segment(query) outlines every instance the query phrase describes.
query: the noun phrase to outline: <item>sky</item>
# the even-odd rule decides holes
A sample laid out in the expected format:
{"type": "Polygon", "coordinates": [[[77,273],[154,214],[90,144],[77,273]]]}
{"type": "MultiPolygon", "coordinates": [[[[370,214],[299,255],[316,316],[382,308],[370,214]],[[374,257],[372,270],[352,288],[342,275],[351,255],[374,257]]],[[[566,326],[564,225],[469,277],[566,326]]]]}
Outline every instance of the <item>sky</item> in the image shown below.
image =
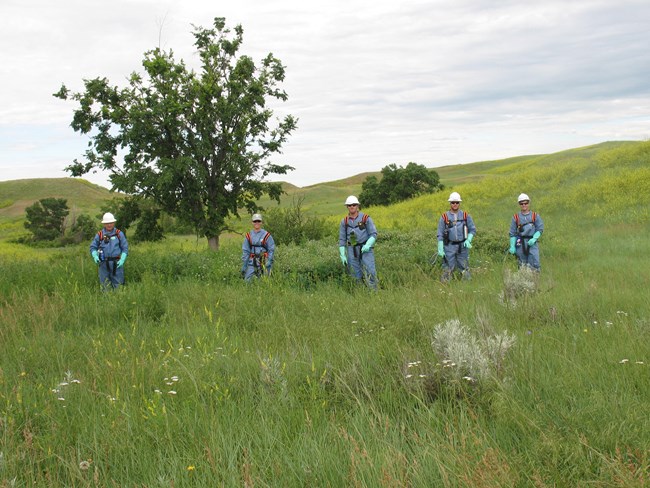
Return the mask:
{"type": "MultiPolygon", "coordinates": [[[[83,89],[83,80],[106,76],[113,85],[126,86],[129,74],[142,71],[143,53],[158,46],[173,51],[176,58],[198,68],[191,26],[211,27],[214,17],[225,17],[228,26],[243,25],[244,43],[241,52],[258,61],[271,52],[286,66],[286,78],[282,86],[290,98],[274,108],[277,116],[292,114],[298,118],[298,127],[272,162],[292,165],[296,170],[277,178],[301,186],[345,178],[365,171],[378,171],[391,162],[400,166],[413,162],[431,167],[553,152],[614,140],[650,140],[650,3],[646,0],[537,0],[424,0],[350,0],[308,1],[288,0],[188,0],[180,1],[162,0],[1,0],[0,15],[0,180],[70,176],[64,169],[75,159],[81,159],[89,141],[69,127],[76,104],[51,96],[64,84],[75,92],[83,89]]],[[[84,179],[109,187],[106,173],[88,174],[84,179]]]]}

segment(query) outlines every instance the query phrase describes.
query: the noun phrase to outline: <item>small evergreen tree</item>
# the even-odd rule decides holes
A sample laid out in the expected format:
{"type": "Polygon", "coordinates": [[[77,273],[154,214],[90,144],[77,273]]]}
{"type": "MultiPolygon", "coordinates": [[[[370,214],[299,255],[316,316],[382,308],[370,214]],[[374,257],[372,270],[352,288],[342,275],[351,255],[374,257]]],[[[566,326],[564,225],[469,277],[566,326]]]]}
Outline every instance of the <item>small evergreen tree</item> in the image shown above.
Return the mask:
{"type": "Polygon", "coordinates": [[[34,241],[52,241],[58,238],[62,237],[65,229],[64,225],[65,219],[69,212],[66,199],[48,198],[44,198],[26,208],[26,220],[24,224],[25,228],[32,232],[34,241]]]}

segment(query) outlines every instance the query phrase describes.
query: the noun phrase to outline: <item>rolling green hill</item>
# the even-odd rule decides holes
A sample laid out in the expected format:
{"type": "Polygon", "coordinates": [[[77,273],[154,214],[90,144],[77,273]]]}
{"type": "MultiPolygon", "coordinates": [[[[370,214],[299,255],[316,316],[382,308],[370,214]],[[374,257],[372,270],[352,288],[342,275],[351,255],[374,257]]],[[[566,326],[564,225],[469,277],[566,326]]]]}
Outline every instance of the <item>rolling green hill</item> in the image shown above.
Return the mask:
{"type": "Polygon", "coordinates": [[[43,198],[62,198],[67,199],[68,207],[92,214],[98,212],[100,206],[105,200],[110,199],[115,195],[105,188],[82,179],[66,178],[42,178],[40,179],[25,179],[0,182],[0,222],[24,217],[26,207],[43,198]]]}
{"type": "MultiPolygon", "coordinates": [[[[650,178],[648,160],[650,145],[646,142],[616,141],[578,148],[545,155],[530,155],[498,160],[446,166],[435,168],[447,190],[436,194],[427,195],[389,207],[373,208],[369,210],[381,227],[401,229],[422,226],[431,227],[430,220],[447,206],[446,197],[452,189],[462,193],[466,210],[480,215],[484,225],[503,221],[512,212],[515,196],[523,191],[532,195],[534,208],[558,218],[563,218],[575,211],[592,216],[612,218],[628,208],[630,195],[634,195],[637,202],[633,210],[637,219],[648,220],[647,204],[650,193],[650,178]]],[[[60,178],[56,179],[31,179],[0,182],[0,229],[4,238],[22,231],[25,208],[40,199],[48,197],[65,198],[73,211],[97,215],[101,204],[116,194],[82,179],[60,178]]],[[[368,175],[382,176],[379,172],[371,173],[367,172],[343,179],[302,187],[283,182],[285,193],[279,206],[285,207],[300,201],[303,209],[309,214],[332,218],[335,222],[344,212],[343,202],[347,195],[360,193],[362,183],[368,175]]],[[[259,201],[265,209],[276,207],[276,203],[266,198],[259,201]]],[[[246,217],[242,214],[242,222],[234,223],[234,227],[247,226],[246,217]]]]}

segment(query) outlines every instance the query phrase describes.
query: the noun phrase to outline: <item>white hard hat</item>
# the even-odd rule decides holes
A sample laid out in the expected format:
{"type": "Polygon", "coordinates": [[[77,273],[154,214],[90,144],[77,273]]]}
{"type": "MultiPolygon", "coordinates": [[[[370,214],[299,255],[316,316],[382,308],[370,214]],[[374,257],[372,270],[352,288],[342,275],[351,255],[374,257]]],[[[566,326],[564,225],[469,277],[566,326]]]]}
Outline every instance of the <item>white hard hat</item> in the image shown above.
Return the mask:
{"type": "Polygon", "coordinates": [[[116,219],[112,213],[108,212],[103,215],[103,218],[101,223],[104,224],[112,223],[116,222],[116,219]]]}
{"type": "Polygon", "coordinates": [[[450,202],[461,202],[462,200],[460,194],[457,192],[452,192],[449,197],[448,200],[450,202]]]}
{"type": "Polygon", "coordinates": [[[359,201],[356,196],[352,195],[348,196],[345,202],[346,207],[348,205],[359,204],[359,201]]]}
{"type": "Polygon", "coordinates": [[[530,199],[528,195],[524,193],[521,193],[518,198],[518,202],[526,201],[530,201],[530,199]]]}
{"type": "Polygon", "coordinates": [[[256,213],[252,215],[252,220],[253,222],[257,220],[262,221],[263,221],[262,216],[261,214],[257,213],[256,213]]]}

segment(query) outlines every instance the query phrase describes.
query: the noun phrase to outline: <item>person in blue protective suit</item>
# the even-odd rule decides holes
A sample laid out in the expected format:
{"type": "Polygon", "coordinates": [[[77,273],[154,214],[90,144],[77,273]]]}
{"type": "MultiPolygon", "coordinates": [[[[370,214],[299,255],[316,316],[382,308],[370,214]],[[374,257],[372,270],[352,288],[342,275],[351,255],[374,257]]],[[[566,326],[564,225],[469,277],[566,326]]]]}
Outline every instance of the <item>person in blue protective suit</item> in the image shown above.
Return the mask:
{"type": "Polygon", "coordinates": [[[252,217],[253,229],[246,234],[242,247],[242,262],[241,275],[246,281],[250,281],[253,277],[270,276],[274,258],[275,246],[274,240],[270,233],[261,228],[263,220],[261,214],[256,213],[252,217]]]}
{"type": "Polygon", "coordinates": [[[529,207],[530,203],[530,199],[527,194],[523,193],[518,196],[518,202],[520,206],[520,211],[513,215],[509,229],[510,243],[509,252],[517,257],[519,267],[528,266],[538,272],[540,271],[540,262],[538,241],[544,230],[544,224],[542,219],[536,212],[532,212],[529,207]]]}
{"type": "Polygon", "coordinates": [[[360,204],[356,196],[351,195],[346,199],[345,204],[348,210],[348,215],[340,222],[339,239],[339,250],[342,263],[347,267],[350,274],[359,281],[365,280],[366,284],[372,289],[377,290],[377,281],[375,261],[373,249],[377,236],[377,230],[371,218],[366,214],[359,211],[360,204]]]}
{"type": "Polygon", "coordinates": [[[90,245],[90,253],[94,261],[98,265],[99,271],[99,280],[103,290],[105,290],[110,287],[114,290],[125,283],[124,264],[129,251],[127,239],[123,232],[115,227],[116,220],[112,213],[105,213],[102,220],[103,228],[95,236],[90,245]]]}
{"type": "Polygon", "coordinates": [[[451,279],[455,270],[460,271],[462,278],[466,280],[472,279],[469,268],[469,250],[472,246],[472,241],[476,233],[476,228],[472,217],[466,212],[460,210],[461,196],[456,192],[452,192],[448,199],[450,203],[450,210],[442,214],[439,220],[437,232],[438,250],[438,256],[443,258],[441,282],[446,283],[451,279]]]}

